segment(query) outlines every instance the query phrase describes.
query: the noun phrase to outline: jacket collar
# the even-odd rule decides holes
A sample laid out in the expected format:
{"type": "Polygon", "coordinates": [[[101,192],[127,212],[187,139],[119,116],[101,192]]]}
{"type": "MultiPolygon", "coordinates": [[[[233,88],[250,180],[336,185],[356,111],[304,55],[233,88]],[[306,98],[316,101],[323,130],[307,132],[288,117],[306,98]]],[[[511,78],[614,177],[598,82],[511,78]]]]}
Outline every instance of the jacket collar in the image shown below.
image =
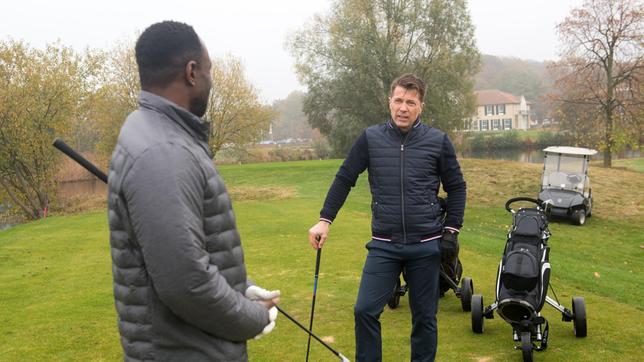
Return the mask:
{"type": "Polygon", "coordinates": [[[153,110],[163,114],[176,123],[198,141],[210,156],[210,151],[208,146],[210,123],[202,119],[185,109],[165,98],[149,92],[141,90],[138,101],[141,107],[153,110]]]}
{"type": "MultiPolygon", "coordinates": [[[[391,118],[389,118],[387,122],[387,127],[398,132],[402,134],[402,131],[399,129],[391,118]]],[[[420,126],[421,122],[422,124],[420,117],[418,117],[414,122],[409,132],[410,132],[414,129],[420,126]]]]}

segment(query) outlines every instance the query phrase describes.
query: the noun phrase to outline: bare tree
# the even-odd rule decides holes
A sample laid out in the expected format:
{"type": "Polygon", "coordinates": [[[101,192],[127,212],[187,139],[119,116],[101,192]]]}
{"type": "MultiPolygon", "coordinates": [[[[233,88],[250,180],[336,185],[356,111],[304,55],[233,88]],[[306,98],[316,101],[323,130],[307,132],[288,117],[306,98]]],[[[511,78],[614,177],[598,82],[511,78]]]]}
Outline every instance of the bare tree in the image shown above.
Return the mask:
{"type": "Polygon", "coordinates": [[[245,77],[243,65],[239,59],[232,57],[228,57],[224,59],[213,59],[212,75],[214,87],[211,91],[206,116],[211,121],[210,128],[210,138],[209,143],[213,156],[227,144],[242,148],[246,143],[257,140],[262,130],[267,129],[270,121],[275,117],[274,111],[269,107],[260,103],[258,93],[245,77]]]}
{"type": "Polygon", "coordinates": [[[597,144],[604,153],[604,167],[611,167],[612,161],[611,154],[617,146],[630,136],[634,137],[633,129],[641,129],[641,119],[637,116],[643,104],[641,81],[644,69],[644,7],[641,0],[588,0],[579,8],[573,9],[568,17],[557,26],[563,45],[562,59],[553,65],[553,71],[558,75],[555,85],[558,92],[556,98],[565,110],[562,114],[570,113],[576,104],[579,112],[595,112],[596,116],[587,114],[582,118],[587,122],[593,122],[592,130],[598,135],[597,144]]]}

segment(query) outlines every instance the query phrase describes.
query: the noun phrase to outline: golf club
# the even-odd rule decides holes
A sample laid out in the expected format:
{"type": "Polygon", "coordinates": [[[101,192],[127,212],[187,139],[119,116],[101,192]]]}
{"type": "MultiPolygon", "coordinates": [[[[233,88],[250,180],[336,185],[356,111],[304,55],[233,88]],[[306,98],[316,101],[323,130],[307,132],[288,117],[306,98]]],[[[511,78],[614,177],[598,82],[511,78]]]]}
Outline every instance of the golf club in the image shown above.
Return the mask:
{"type": "Polygon", "coordinates": [[[107,175],[100,170],[94,165],[75,151],[62,140],[58,138],[56,138],[53,143],[54,147],[55,147],[78,163],[88,171],[105,183],[107,183],[108,179],[107,175]]]}
{"type": "MultiPolygon", "coordinates": [[[[107,175],[101,171],[94,165],[67,145],[63,140],[56,138],[53,143],[54,147],[55,147],[78,163],[88,171],[107,184],[108,179],[107,175]]],[[[309,342],[311,337],[314,338],[342,360],[342,362],[350,362],[346,357],[331,347],[321,339],[292,317],[278,306],[276,306],[277,310],[294,323],[309,334],[309,342]]],[[[318,249],[318,253],[316,265],[316,285],[317,283],[317,276],[319,268],[320,254],[320,249],[318,249]]],[[[315,292],[316,286],[314,286],[314,299],[315,297],[315,292]]],[[[312,322],[312,316],[311,318],[311,324],[312,322]]]]}
{"type": "MultiPolygon", "coordinates": [[[[314,281],[312,301],[309,327],[309,331],[313,332],[313,324],[315,305],[316,297],[316,293],[318,282],[319,270],[320,266],[321,252],[322,249],[319,247],[317,248],[316,263],[314,277],[314,281]]],[[[311,341],[311,334],[309,334],[307,346],[306,358],[306,362],[308,362],[309,358],[310,347],[311,341]]],[[[319,243],[319,236],[318,241],[319,243]]]]}

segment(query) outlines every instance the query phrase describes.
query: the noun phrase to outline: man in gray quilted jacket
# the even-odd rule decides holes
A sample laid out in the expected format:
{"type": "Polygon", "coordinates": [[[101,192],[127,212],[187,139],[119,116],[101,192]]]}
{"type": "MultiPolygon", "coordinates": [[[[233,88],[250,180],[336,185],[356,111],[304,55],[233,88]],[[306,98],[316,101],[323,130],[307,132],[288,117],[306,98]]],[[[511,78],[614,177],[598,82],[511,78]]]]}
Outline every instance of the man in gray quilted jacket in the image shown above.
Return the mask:
{"type": "Polygon", "coordinates": [[[142,89],[139,99],[139,108],[128,116],[122,128],[110,163],[108,201],[114,293],[119,329],[125,360],[190,361],[247,361],[246,340],[266,334],[274,327],[279,290],[271,292],[248,284],[240,239],[227,190],[212,162],[208,144],[209,124],[200,118],[205,114],[212,81],[210,73],[211,64],[206,47],[190,25],[167,21],[151,25],[142,33],[136,44],[136,56],[142,89]]]}

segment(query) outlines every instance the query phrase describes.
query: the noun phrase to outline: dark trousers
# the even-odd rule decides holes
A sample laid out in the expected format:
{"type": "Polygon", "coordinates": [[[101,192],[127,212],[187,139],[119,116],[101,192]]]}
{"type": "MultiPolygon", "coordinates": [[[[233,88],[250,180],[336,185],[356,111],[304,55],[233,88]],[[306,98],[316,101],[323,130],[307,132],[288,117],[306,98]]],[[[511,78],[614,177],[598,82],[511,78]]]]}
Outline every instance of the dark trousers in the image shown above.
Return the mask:
{"type": "Polygon", "coordinates": [[[354,309],[356,345],[356,361],[382,361],[381,327],[379,318],[392,293],[403,267],[406,271],[406,278],[409,289],[409,303],[412,314],[411,361],[434,361],[437,347],[437,325],[436,318],[439,296],[439,279],[440,261],[439,240],[433,240],[425,243],[407,244],[396,244],[372,239],[367,245],[368,253],[363,270],[357,301],[354,309]]]}

